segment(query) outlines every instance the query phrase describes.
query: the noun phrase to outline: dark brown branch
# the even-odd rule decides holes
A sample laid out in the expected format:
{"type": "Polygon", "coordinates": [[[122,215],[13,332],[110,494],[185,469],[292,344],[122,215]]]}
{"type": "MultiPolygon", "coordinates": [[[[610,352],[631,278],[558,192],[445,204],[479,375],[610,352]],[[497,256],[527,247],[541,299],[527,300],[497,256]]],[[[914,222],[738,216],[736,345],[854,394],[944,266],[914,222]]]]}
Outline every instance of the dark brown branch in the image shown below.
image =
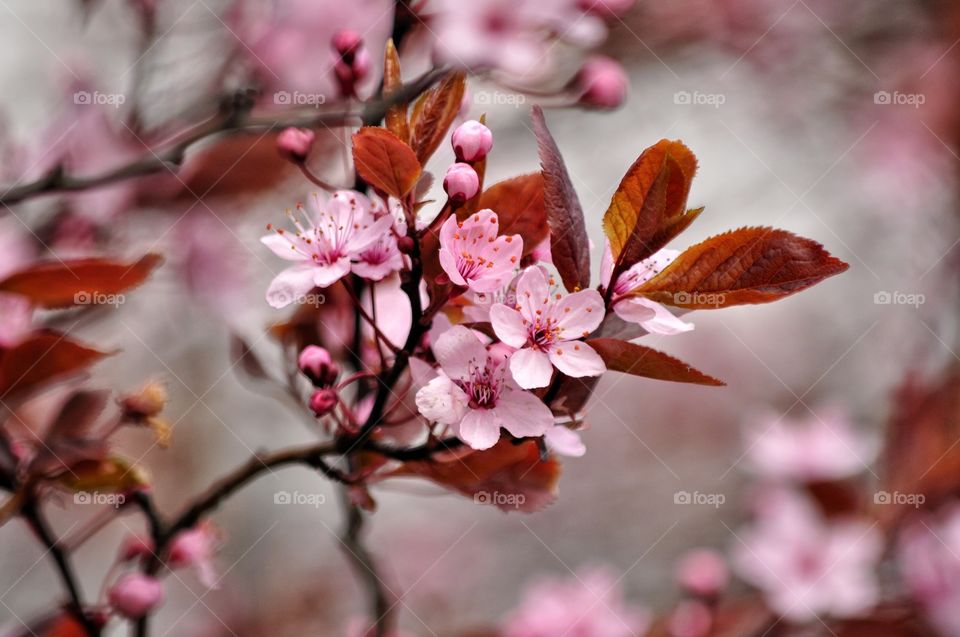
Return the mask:
{"type": "Polygon", "coordinates": [[[375,560],[363,542],[362,534],[364,522],[363,513],[356,505],[351,502],[348,494],[344,492],[342,496],[345,517],[344,528],[340,538],[344,549],[344,553],[350,562],[358,578],[363,584],[368,597],[369,611],[372,616],[376,637],[386,637],[393,629],[393,610],[396,604],[391,601],[391,596],[381,577],[375,560]]]}

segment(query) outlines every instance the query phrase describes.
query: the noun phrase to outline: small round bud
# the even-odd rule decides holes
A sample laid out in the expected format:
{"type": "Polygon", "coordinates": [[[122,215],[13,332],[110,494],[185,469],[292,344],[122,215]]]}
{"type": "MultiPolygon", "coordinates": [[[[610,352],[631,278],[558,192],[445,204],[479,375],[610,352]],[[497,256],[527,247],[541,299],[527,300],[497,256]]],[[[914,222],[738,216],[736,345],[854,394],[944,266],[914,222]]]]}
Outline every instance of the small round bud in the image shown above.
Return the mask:
{"type": "Polygon", "coordinates": [[[307,157],[311,149],[315,139],[315,133],[311,130],[293,127],[288,127],[281,132],[277,138],[277,149],[281,156],[297,163],[303,162],[307,157]]]}
{"type": "Polygon", "coordinates": [[[409,254],[413,251],[414,247],[414,241],[411,237],[407,236],[403,236],[397,239],[397,246],[399,251],[403,254],[409,254]]]}
{"type": "Polygon", "coordinates": [[[331,412],[337,404],[338,400],[336,392],[331,389],[317,389],[310,398],[310,408],[316,417],[321,417],[331,412]]]}
{"type": "Polygon", "coordinates": [[[332,385],[336,380],[340,372],[339,366],[333,361],[331,356],[325,348],[314,345],[309,345],[302,350],[298,358],[298,366],[302,373],[308,377],[316,387],[326,387],[332,385]]]}
{"type": "Polygon", "coordinates": [[[111,607],[119,614],[129,619],[138,619],[146,615],[159,605],[164,600],[164,590],[160,581],[153,577],[137,572],[132,572],[124,575],[108,590],[108,600],[111,607]]]}
{"type": "Polygon", "coordinates": [[[452,134],[451,140],[458,162],[475,162],[483,159],[491,151],[493,144],[493,138],[492,133],[488,127],[476,120],[470,120],[460,125],[452,134]]]}
{"type": "Polygon", "coordinates": [[[582,105],[605,109],[611,109],[619,107],[625,101],[628,88],[628,79],[621,65],[613,59],[603,56],[594,56],[587,61],[580,70],[576,78],[576,85],[582,93],[579,100],[582,105]]]}
{"type": "Polygon", "coordinates": [[[448,169],[444,178],[443,185],[445,191],[453,204],[459,205],[476,196],[479,190],[479,178],[476,172],[469,164],[463,163],[455,163],[448,169]]]}
{"type": "Polygon", "coordinates": [[[686,554],[676,566],[676,579],[679,585],[688,592],[701,597],[715,597],[727,586],[729,579],[729,571],[724,557],[719,553],[711,549],[696,549],[686,554]]]}
{"type": "Polygon", "coordinates": [[[356,31],[349,29],[343,29],[334,34],[331,42],[334,50],[343,58],[351,58],[344,60],[349,64],[351,60],[363,43],[362,36],[356,31]]]}

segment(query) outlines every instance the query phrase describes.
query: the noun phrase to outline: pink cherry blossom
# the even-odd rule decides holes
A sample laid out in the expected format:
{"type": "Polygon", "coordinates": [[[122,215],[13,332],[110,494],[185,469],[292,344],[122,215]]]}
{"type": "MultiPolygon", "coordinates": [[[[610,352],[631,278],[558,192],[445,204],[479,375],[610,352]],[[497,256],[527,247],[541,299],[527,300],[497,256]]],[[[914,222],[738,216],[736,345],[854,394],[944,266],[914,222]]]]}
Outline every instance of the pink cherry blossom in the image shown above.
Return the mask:
{"type": "MultiPolygon", "coordinates": [[[[293,213],[288,213],[297,231],[292,234],[282,229],[261,238],[261,242],[282,258],[297,263],[286,269],[274,278],[267,291],[267,302],[275,308],[285,307],[310,292],[315,287],[325,288],[335,283],[352,269],[362,253],[374,247],[390,230],[394,221],[390,214],[375,218],[368,197],[353,191],[337,191],[325,204],[315,195],[313,214],[309,214],[302,206],[298,205],[299,220],[293,213]]],[[[369,261],[357,267],[362,272],[371,272],[369,261]]]]}
{"type": "Polygon", "coordinates": [[[765,502],[753,526],[738,532],[733,558],[734,567],[739,575],[762,591],[769,606],[788,620],[796,622],[811,621],[824,614],[843,618],[856,616],[868,610],[877,602],[879,594],[875,568],[883,549],[883,535],[875,525],[859,519],[839,519],[831,522],[823,519],[812,503],[794,493],[779,490],[765,502]]]}
{"type": "Polygon", "coordinates": [[[137,572],[131,572],[122,576],[108,591],[108,599],[111,606],[116,612],[129,619],[137,619],[149,613],[163,601],[165,595],[162,583],[154,577],[137,572]]]}
{"type": "Polygon", "coordinates": [[[597,290],[584,290],[564,296],[558,294],[552,299],[548,280],[540,267],[531,267],[522,274],[517,284],[516,309],[500,304],[493,306],[490,312],[491,321],[498,338],[506,344],[519,349],[510,359],[510,368],[519,385],[527,389],[547,386],[551,381],[553,367],[572,377],[598,376],[606,370],[603,360],[590,346],[580,340],[598,328],[604,317],[604,302],[597,290]]]}
{"type": "Polygon", "coordinates": [[[187,567],[194,568],[201,583],[208,588],[213,589],[217,588],[219,580],[214,564],[214,558],[220,543],[219,532],[210,522],[202,522],[196,526],[181,532],[173,538],[169,551],[169,564],[172,568],[187,567]]]}
{"type": "Polygon", "coordinates": [[[464,326],[454,326],[440,336],[432,348],[440,367],[440,374],[416,393],[416,404],[421,414],[429,420],[453,427],[456,434],[473,449],[488,449],[499,440],[501,427],[517,437],[529,437],[542,436],[555,423],[550,409],[531,393],[524,391],[515,383],[503,358],[490,355],[484,345],[474,332],[464,326]]]}
{"type": "Polygon", "coordinates": [[[926,515],[916,519],[906,526],[901,534],[897,552],[899,567],[902,577],[914,599],[921,605],[926,619],[943,635],[960,635],[960,541],[960,504],[952,503],[935,516],[926,515]]]}
{"type": "Polygon", "coordinates": [[[786,419],[772,414],[752,427],[746,434],[748,467],[767,478],[805,482],[842,479],[866,471],[878,452],[878,442],[855,430],[847,414],[838,408],[822,408],[805,419],[786,419]]]}
{"type": "MultiPolygon", "coordinates": [[[[683,321],[676,317],[661,304],[641,296],[627,296],[632,290],[654,277],[675,259],[680,251],[663,249],[652,256],[635,264],[619,275],[614,287],[612,301],[612,308],[617,316],[625,321],[638,324],[649,333],[665,335],[672,335],[693,330],[695,325],[683,321]]],[[[601,263],[601,282],[604,287],[609,286],[614,263],[607,243],[601,263]]]]}
{"type": "Polygon", "coordinates": [[[607,567],[595,567],[581,571],[569,579],[544,578],[529,586],[519,607],[506,618],[502,631],[503,637],[557,637],[563,635],[582,637],[634,637],[645,634],[649,623],[649,615],[644,609],[627,604],[624,599],[619,577],[607,567]]]}
{"type": "Polygon", "coordinates": [[[519,263],[523,248],[520,235],[499,235],[499,222],[496,214],[488,208],[477,212],[460,223],[453,215],[445,221],[440,230],[440,246],[439,257],[442,268],[454,284],[467,287],[474,292],[492,292],[506,286],[519,263]]]}

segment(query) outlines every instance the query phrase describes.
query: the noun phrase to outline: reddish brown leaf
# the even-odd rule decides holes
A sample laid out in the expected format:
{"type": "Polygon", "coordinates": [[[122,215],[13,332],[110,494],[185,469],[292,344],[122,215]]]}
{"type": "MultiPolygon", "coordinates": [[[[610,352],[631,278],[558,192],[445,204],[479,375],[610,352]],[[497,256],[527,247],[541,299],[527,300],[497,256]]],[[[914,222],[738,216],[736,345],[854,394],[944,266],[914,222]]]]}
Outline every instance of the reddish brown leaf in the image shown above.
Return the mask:
{"type": "MultiPolygon", "coordinates": [[[[400,60],[393,40],[389,39],[386,46],[384,64],[383,94],[386,99],[390,98],[391,94],[402,86],[400,60]]],[[[405,142],[409,141],[409,129],[407,117],[408,106],[405,102],[392,105],[387,111],[385,118],[385,124],[387,128],[405,142]]]]}
{"type": "Polygon", "coordinates": [[[555,499],[560,470],[560,465],[553,457],[542,461],[537,444],[531,440],[516,444],[508,439],[502,439],[494,447],[445,461],[436,460],[407,462],[403,467],[392,474],[396,476],[414,475],[426,478],[448,488],[474,498],[478,503],[495,505],[506,511],[518,510],[528,512],[539,510],[555,499]]]}
{"type": "Polygon", "coordinates": [[[615,339],[597,338],[587,341],[601,356],[609,370],[655,379],[713,386],[725,386],[724,382],[703,373],[685,363],[662,352],[640,345],[615,339]]]}
{"type": "Polygon", "coordinates": [[[662,140],[643,152],[628,170],[613,196],[603,221],[604,230],[610,243],[617,273],[652,255],[688,226],[703,209],[686,212],[686,202],[697,164],[694,154],[682,142],[662,140]]]}
{"type": "Polygon", "coordinates": [[[523,255],[528,254],[547,237],[549,232],[544,203],[544,188],[541,174],[535,173],[519,176],[494,184],[484,191],[479,198],[478,209],[493,209],[499,217],[500,234],[519,234],[523,240],[523,255]]]}
{"type": "Polygon", "coordinates": [[[81,371],[97,362],[109,354],[94,349],[72,340],[66,336],[50,331],[42,331],[35,333],[19,344],[0,353],[0,399],[8,400],[11,395],[23,395],[44,384],[81,371]]]}
{"type": "Polygon", "coordinates": [[[740,229],[715,236],[689,248],[658,275],[633,291],[663,303],[695,309],[704,309],[770,302],[803,290],[847,269],[847,264],[831,255],[818,243],[783,230],[762,227],[740,229]]]}
{"type": "Polygon", "coordinates": [[[421,174],[421,166],[411,148],[392,132],[380,127],[364,127],[353,135],[353,154],[356,170],[366,182],[379,190],[397,198],[404,198],[416,184],[421,174]]]}
{"type": "Polygon", "coordinates": [[[115,295],[140,285],[163,260],[161,256],[151,252],[132,264],[96,258],[64,261],[51,261],[35,264],[13,274],[0,282],[0,291],[18,294],[28,297],[36,305],[49,308],[60,308],[76,305],[85,305],[115,302],[115,295]]]}
{"type": "Polygon", "coordinates": [[[565,163],[555,142],[546,125],[542,110],[538,105],[532,108],[534,130],[536,134],[544,184],[545,207],[550,231],[551,250],[553,261],[567,290],[572,291],[588,288],[590,284],[589,242],[585,226],[583,211],[566,169],[565,163]]]}
{"type": "Polygon", "coordinates": [[[415,102],[410,123],[410,134],[411,146],[421,164],[425,164],[446,137],[449,129],[461,108],[465,89],[465,74],[461,72],[449,74],[439,85],[426,92],[415,102]]]}

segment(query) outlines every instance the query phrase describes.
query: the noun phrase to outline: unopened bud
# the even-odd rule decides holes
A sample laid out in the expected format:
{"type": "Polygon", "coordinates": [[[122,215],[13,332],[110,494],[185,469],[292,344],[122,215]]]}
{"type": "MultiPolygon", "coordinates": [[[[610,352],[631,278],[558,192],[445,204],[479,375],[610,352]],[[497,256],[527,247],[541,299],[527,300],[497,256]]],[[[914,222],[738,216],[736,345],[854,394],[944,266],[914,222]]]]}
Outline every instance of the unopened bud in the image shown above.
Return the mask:
{"type": "Polygon", "coordinates": [[[581,104],[598,108],[609,109],[617,108],[625,101],[628,88],[628,79],[621,65],[613,59],[603,56],[594,56],[583,65],[576,78],[576,84],[581,93],[579,100],[581,104]]]}
{"type": "Polygon", "coordinates": [[[335,391],[331,389],[318,389],[312,395],[310,399],[310,408],[316,417],[321,417],[326,415],[332,411],[336,405],[338,401],[337,395],[335,391]]]}
{"type": "Polygon", "coordinates": [[[493,138],[492,133],[488,127],[476,120],[470,120],[460,125],[452,134],[451,141],[458,162],[475,162],[483,159],[491,151],[493,144],[493,138]]]}
{"type": "Polygon", "coordinates": [[[397,239],[397,246],[399,251],[404,254],[409,254],[413,251],[414,247],[414,241],[411,237],[407,236],[403,236],[397,239]]]}
{"type": "Polygon", "coordinates": [[[334,384],[340,372],[339,366],[332,359],[331,355],[325,348],[314,345],[308,345],[301,352],[298,358],[298,366],[302,373],[307,376],[316,387],[327,387],[334,384]]]}
{"type": "Polygon", "coordinates": [[[443,182],[443,186],[452,204],[459,205],[476,196],[479,190],[479,178],[476,172],[469,164],[463,163],[454,163],[447,171],[443,182]]]}
{"type": "Polygon", "coordinates": [[[281,132],[277,138],[277,148],[280,155],[296,163],[303,162],[309,154],[315,139],[315,133],[311,130],[293,127],[288,127],[281,132]]]}
{"type": "Polygon", "coordinates": [[[129,619],[138,619],[146,615],[159,605],[164,600],[164,590],[160,581],[153,577],[137,572],[133,572],[124,575],[108,590],[108,600],[112,608],[121,615],[129,619]]]}

